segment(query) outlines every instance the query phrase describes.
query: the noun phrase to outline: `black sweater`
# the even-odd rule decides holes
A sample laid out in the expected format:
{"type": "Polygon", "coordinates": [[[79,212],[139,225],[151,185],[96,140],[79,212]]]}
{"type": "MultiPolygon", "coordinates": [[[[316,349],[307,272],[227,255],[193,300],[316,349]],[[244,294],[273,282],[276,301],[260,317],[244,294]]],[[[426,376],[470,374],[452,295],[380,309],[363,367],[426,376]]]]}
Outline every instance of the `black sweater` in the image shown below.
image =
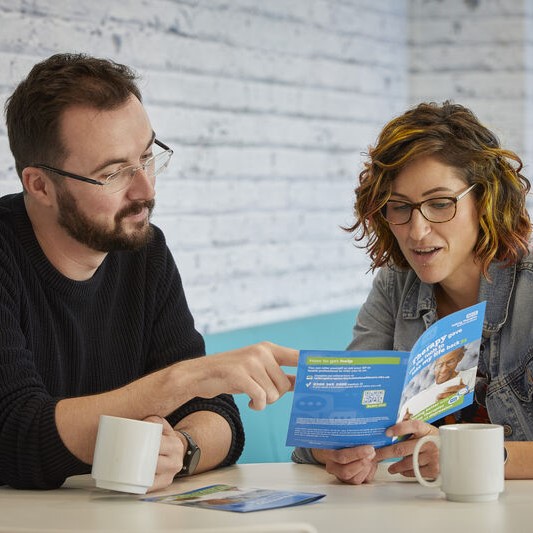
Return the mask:
{"type": "MultiPolygon", "coordinates": [[[[60,439],[55,422],[55,406],[60,399],[93,394],[118,388],[150,372],[177,361],[203,355],[205,351],[203,339],[196,329],[186,301],[179,274],[161,231],[156,227],[153,240],[138,252],[110,252],[90,281],[74,281],[63,276],[50,263],[40,248],[24,206],[22,194],[0,197],[0,483],[19,488],[57,488],[68,476],[89,473],[91,468],[71,454],[60,439]]],[[[171,425],[192,412],[203,410],[214,411],[225,417],[233,430],[233,443],[223,466],[238,460],[244,444],[244,434],[238,410],[231,396],[222,395],[213,399],[195,398],[167,417],[171,425]]]]}

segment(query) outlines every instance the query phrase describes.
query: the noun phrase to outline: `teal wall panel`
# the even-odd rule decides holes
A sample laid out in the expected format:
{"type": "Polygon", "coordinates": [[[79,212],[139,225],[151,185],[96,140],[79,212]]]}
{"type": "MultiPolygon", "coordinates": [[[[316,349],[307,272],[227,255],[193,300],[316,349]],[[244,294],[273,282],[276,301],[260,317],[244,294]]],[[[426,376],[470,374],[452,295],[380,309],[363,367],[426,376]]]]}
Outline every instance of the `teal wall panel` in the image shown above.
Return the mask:
{"type": "MultiPolygon", "coordinates": [[[[269,341],[301,350],[305,349],[344,350],[352,338],[352,331],[357,309],[350,310],[239,329],[205,336],[206,348],[208,354],[226,351],[263,341],[269,341]]],[[[245,449],[238,463],[284,462],[289,461],[292,448],[285,446],[285,442],[293,393],[288,393],[275,403],[266,407],[263,411],[254,411],[248,407],[249,398],[245,395],[236,395],[235,399],[241,413],[246,435],[245,449]]]]}

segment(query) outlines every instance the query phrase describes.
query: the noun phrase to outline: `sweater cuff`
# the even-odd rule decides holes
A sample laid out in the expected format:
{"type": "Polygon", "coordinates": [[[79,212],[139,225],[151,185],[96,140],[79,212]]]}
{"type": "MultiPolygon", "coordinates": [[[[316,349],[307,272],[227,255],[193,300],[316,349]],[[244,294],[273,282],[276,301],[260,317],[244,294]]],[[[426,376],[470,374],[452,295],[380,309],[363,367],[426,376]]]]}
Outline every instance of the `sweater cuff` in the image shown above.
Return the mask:
{"type": "Polygon", "coordinates": [[[169,422],[174,428],[178,421],[195,412],[202,411],[209,411],[217,413],[227,421],[232,434],[232,441],[226,457],[217,467],[228,466],[235,463],[241,455],[244,448],[245,438],[244,430],[238,409],[231,395],[224,394],[210,400],[200,398],[196,398],[181,407],[167,418],[169,422]]]}
{"type": "Polygon", "coordinates": [[[293,450],[291,457],[292,461],[299,464],[320,464],[314,457],[312,454],[311,449],[298,447],[293,450]]]}

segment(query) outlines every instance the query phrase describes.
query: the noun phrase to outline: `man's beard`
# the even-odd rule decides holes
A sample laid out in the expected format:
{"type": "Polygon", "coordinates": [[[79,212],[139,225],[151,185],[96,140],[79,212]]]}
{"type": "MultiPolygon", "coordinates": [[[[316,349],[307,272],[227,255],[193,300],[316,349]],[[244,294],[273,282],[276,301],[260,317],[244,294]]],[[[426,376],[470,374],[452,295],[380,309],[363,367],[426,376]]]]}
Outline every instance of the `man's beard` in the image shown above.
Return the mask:
{"type": "Polygon", "coordinates": [[[118,212],[114,218],[114,228],[103,227],[80,211],[76,199],[64,187],[56,192],[59,210],[58,223],[66,230],[68,234],[79,242],[96,251],[105,252],[128,250],[132,251],[140,249],[150,241],[153,235],[153,227],[145,222],[139,222],[138,229],[129,234],[125,233],[120,222],[129,215],[137,214],[144,208],[149,208],[148,219],[151,215],[155,204],[155,200],[133,202],[127,207],[118,212]]]}

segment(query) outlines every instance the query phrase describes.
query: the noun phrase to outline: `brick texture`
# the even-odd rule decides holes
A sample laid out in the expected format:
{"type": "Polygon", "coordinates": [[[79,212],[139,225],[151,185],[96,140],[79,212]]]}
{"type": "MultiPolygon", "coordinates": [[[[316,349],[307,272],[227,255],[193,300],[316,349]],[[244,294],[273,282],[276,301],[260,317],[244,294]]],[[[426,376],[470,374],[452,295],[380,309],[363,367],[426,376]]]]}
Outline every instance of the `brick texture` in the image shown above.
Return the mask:
{"type": "MultiPolygon", "coordinates": [[[[455,99],[471,106],[515,148],[531,157],[533,101],[531,29],[533,25],[531,1],[357,0],[127,0],[104,2],[53,0],[0,0],[0,103],[36,61],[58,51],[82,51],[129,64],[141,74],[145,103],[158,136],[176,150],[170,169],[158,182],[158,204],[153,221],[163,228],[183,276],[188,299],[200,331],[210,332],[356,307],[364,301],[372,280],[365,255],[339,227],[350,223],[353,192],[363,153],[386,121],[420,99],[455,99]]],[[[19,190],[3,122],[0,126],[0,195],[19,190]]]]}
{"type": "Polygon", "coordinates": [[[533,87],[532,83],[533,57],[533,44],[531,38],[533,27],[533,0],[410,0],[409,5],[410,85],[410,103],[429,99],[440,101],[449,98],[469,106],[485,124],[496,132],[505,146],[516,151],[530,167],[533,162],[532,128],[533,124],[533,87]]]}

